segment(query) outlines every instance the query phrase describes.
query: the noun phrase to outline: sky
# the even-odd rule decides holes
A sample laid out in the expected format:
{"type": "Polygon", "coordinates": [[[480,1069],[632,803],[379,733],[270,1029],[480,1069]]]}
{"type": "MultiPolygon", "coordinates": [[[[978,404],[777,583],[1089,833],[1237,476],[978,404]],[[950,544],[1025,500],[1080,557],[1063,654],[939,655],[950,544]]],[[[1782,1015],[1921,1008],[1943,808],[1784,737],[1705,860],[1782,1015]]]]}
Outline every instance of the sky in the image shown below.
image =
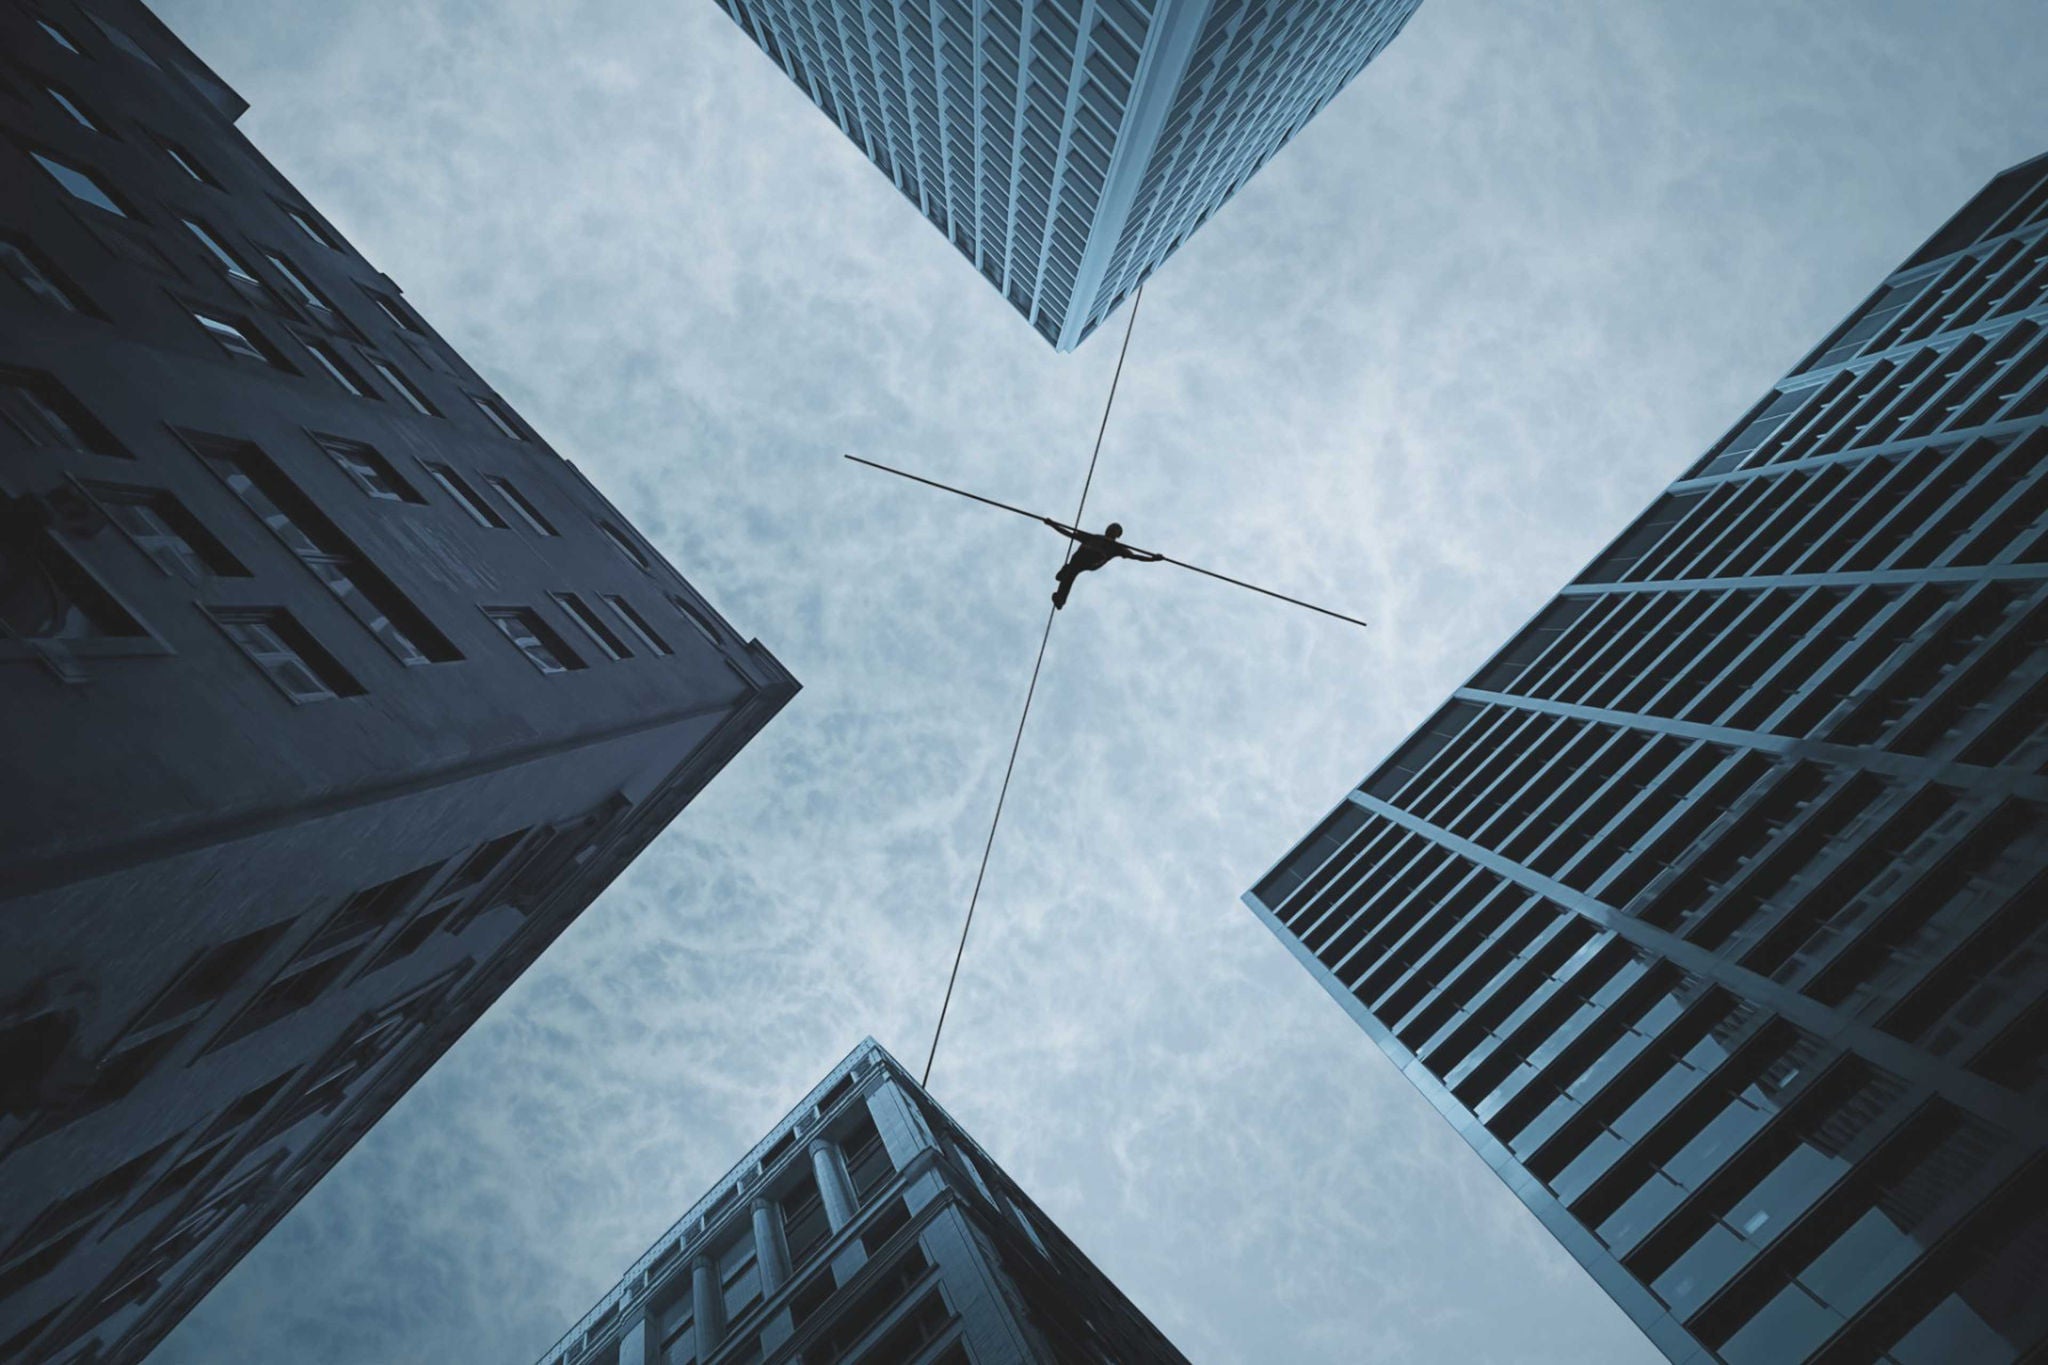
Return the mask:
{"type": "MultiPolygon", "coordinates": [[[[1118,565],[1081,581],[1054,634],[934,1075],[932,1092],[1193,1361],[1633,1365],[1657,1354],[1237,898],[1333,804],[1991,174],[2048,147],[2048,35],[2036,0],[1574,0],[1427,0],[1396,42],[1173,257],[1148,287],[1088,508],[1141,543],[1368,618],[1363,631],[1168,568],[1118,565]]],[[[1072,512],[1115,361],[1122,314],[1073,355],[1056,355],[709,0],[160,1],[163,16],[253,104],[241,127],[561,453],[577,463],[741,630],[763,639],[805,691],[167,1339],[154,1362],[532,1362],[861,1036],[922,1063],[1062,550],[1044,528],[843,463],[849,450],[1064,517],[1072,512]]]]}

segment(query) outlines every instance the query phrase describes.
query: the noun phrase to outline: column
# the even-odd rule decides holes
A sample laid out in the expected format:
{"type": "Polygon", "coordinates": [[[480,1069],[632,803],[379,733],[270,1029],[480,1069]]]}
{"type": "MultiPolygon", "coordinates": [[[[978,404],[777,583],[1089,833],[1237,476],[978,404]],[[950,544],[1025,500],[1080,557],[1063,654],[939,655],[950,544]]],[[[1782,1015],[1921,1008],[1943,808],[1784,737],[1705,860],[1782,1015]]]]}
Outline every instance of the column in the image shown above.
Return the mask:
{"type": "Polygon", "coordinates": [[[752,1199],[751,1212],[763,1297],[771,1295],[789,1278],[790,1268],[780,1209],[774,1201],[758,1195],[752,1199]]]}
{"type": "Polygon", "coordinates": [[[809,1150],[821,1198],[831,1228],[835,1233],[852,1220],[858,1209],[843,1159],[835,1143],[823,1138],[816,1138],[810,1143],[809,1150]]]}
{"type": "Polygon", "coordinates": [[[692,1296],[697,1356],[700,1361],[708,1360],[724,1334],[724,1316],[722,1295],[714,1264],[707,1254],[700,1254],[692,1264],[692,1296]]]}
{"type": "Polygon", "coordinates": [[[645,1314],[625,1329],[620,1336],[619,1365],[653,1365],[650,1358],[653,1350],[658,1348],[658,1342],[649,1342],[650,1326],[645,1314]]]}

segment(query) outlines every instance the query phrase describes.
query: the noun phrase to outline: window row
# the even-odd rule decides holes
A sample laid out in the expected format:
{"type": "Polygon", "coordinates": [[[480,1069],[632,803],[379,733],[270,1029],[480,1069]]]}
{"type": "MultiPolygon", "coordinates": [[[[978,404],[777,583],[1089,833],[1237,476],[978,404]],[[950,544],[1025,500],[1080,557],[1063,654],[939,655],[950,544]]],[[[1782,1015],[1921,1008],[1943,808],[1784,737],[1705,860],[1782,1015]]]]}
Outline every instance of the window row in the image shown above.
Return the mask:
{"type": "Polygon", "coordinates": [[[2048,560],[2048,433],[2038,428],[2028,434],[1924,446],[1906,452],[1820,466],[1667,495],[1577,581],[1582,583],[1645,582],[1908,570],[2048,560]]]}
{"type": "MultiPolygon", "coordinates": [[[[365,375],[374,372],[405,405],[421,415],[442,416],[441,410],[416,382],[391,361],[364,346],[363,334],[345,319],[332,301],[283,250],[258,245],[247,250],[230,243],[225,233],[195,216],[178,216],[187,236],[239,295],[290,318],[287,301],[334,335],[330,339],[295,327],[288,329],[312,362],[312,369],[352,396],[374,399],[384,397],[365,375]],[[266,280],[251,262],[260,257],[272,275],[266,280]]],[[[284,350],[251,319],[215,304],[182,304],[197,326],[228,356],[294,374],[306,372],[288,362],[284,350]]],[[[71,311],[96,312],[78,289],[39,253],[17,241],[0,250],[10,272],[30,293],[71,311]]],[[[100,177],[47,152],[31,150],[30,157],[72,197],[119,218],[141,220],[138,210],[100,177]]],[[[406,305],[384,291],[360,284],[357,290],[407,337],[426,337],[425,327],[406,305]]],[[[468,398],[488,427],[511,440],[530,439],[507,405],[493,395],[471,393],[468,398]]],[[[308,236],[331,248],[336,241],[298,210],[280,205],[308,236]]]]}
{"type": "Polygon", "coordinates": [[[1989,319],[2031,309],[2048,297],[2048,235],[2028,240],[2010,238],[1989,251],[1964,254],[1938,273],[1885,286],[1835,334],[1804,370],[1824,368],[1866,352],[1880,352],[1977,325],[1989,319]]]}
{"type": "MultiPolygon", "coordinates": [[[[28,445],[126,459],[134,456],[50,374],[0,366],[0,425],[15,431],[28,445]]],[[[388,501],[423,504],[428,500],[385,456],[367,443],[316,433],[315,442],[365,495],[388,501]]],[[[507,529],[513,523],[462,474],[445,462],[421,460],[423,470],[473,522],[490,529],[507,529]]],[[[180,433],[186,444],[206,458],[240,493],[251,480],[235,481],[227,471],[238,459],[269,471],[267,478],[281,487],[287,480],[254,444],[200,434],[180,433]]],[[[561,532],[536,500],[503,474],[485,474],[481,478],[518,522],[540,536],[557,537],[561,532]]],[[[622,557],[644,573],[654,573],[654,557],[633,534],[609,519],[593,518],[593,525],[622,557]]],[[[716,644],[719,633],[709,614],[677,593],[670,600],[691,625],[716,644]]],[[[656,653],[668,653],[643,622],[629,622],[629,629],[656,653]]],[[[318,510],[294,490],[283,501],[306,509],[306,516],[319,518],[318,510]]],[[[183,557],[190,563],[226,562],[203,551],[183,557]]],[[[197,527],[190,514],[180,509],[174,515],[182,526],[197,527]]],[[[175,500],[162,492],[155,500],[167,506],[175,500]]],[[[213,572],[234,573],[234,568],[214,568],[213,572]]],[[[272,521],[272,513],[259,510],[259,515],[272,521]]],[[[204,540],[203,527],[194,533],[204,540]]]]}
{"type": "Polygon", "coordinates": [[[1726,438],[1691,477],[1704,477],[1974,430],[1989,424],[2031,420],[2048,410],[2048,333],[2030,321],[2018,322],[1994,338],[1970,333],[1946,348],[1927,347],[1907,355],[1876,360],[1860,370],[1844,370],[1816,386],[1775,393],[1756,414],[1726,438]]]}
{"type": "Polygon", "coordinates": [[[2025,741],[2033,667],[2048,633],[2048,604],[2032,580],[1996,580],[1975,587],[1963,582],[1898,587],[1683,591],[1562,599],[1475,680],[1475,687],[1596,708],[1930,756],[1961,753],[1973,762],[2009,762],[2019,745],[1992,750],[1982,740],[1995,731],[2025,741]]]}
{"type": "MultiPolygon", "coordinates": [[[[290,1158],[274,1145],[307,1119],[332,1114],[414,1035],[411,1025],[434,1016],[469,964],[463,962],[422,982],[358,1020],[321,1057],[251,1088],[187,1132],[131,1158],[111,1172],[49,1204],[0,1255],[0,1284],[8,1293],[51,1272],[88,1237],[154,1215],[159,1223],[89,1296],[95,1306],[84,1315],[67,1319],[74,1337],[86,1335],[120,1307],[154,1293],[162,1272],[264,1191],[277,1192],[279,1178],[294,1172],[304,1181],[320,1172],[303,1168],[312,1144],[290,1158]]],[[[24,1358],[27,1345],[58,1315],[52,1314],[6,1344],[8,1358],[24,1358]]]]}
{"type": "Polygon", "coordinates": [[[206,1037],[195,1056],[209,1053],[292,1016],[363,977],[408,960],[427,947],[437,932],[459,933],[488,907],[486,902],[534,844],[531,830],[520,830],[486,842],[456,858],[429,865],[360,892],[333,910],[285,962],[273,963],[274,952],[303,920],[284,919],[195,952],[144,1007],[127,1021],[99,1055],[90,1083],[61,1105],[45,1108],[22,1139],[32,1140],[127,1097],[192,1038],[206,1037]],[[230,1017],[216,1018],[220,1005],[239,994],[245,997],[230,1017]]]}
{"type": "MultiPolygon", "coordinates": [[[[739,1204],[741,1185],[727,1186],[693,1221],[716,1249],[687,1245],[687,1238],[676,1239],[647,1262],[646,1280],[668,1279],[673,1288],[655,1295],[673,1300],[649,1311],[649,1332],[659,1346],[653,1358],[674,1365],[697,1365],[717,1354],[723,1359],[755,1359],[834,1304],[840,1283],[832,1264],[813,1264],[834,1231],[810,1159],[800,1156],[769,1178],[775,1189],[764,1208],[731,1221],[730,1229],[715,1229],[739,1204]],[[692,1263],[702,1258],[716,1287],[719,1311],[709,1331],[700,1330],[690,1272],[682,1270],[686,1246],[692,1263]],[[756,1324],[747,1319],[788,1281],[797,1285],[775,1317],[756,1324]],[[733,1340],[752,1334],[752,1347],[733,1348],[733,1340]],[[765,1236],[778,1244],[765,1253],[760,1239],[765,1236]],[[774,1279],[763,1262],[775,1263],[774,1279]]],[[[831,1142],[857,1208],[871,1205],[895,1172],[866,1103],[855,1102],[850,1113],[832,1122],[831,1142]]],[[[911,1219],[899,1197],[866,1221],[856,1241],[870,1260],[881,1254],[911,1219]]],[[[574,1361],[606,1337],[616,1318],[615,1305],[597,1313],[563,1359],[574,1361]]],[[[762,1169],[778,1165],[796,1147],[794,1130],[761,1157],[762,1169]]],[[[838,1101],[828,1094],[817,1108],[829,1113],[838,1101]]],[[[914,1242],[908,1254],[922,1256],[914,1242]]]]}

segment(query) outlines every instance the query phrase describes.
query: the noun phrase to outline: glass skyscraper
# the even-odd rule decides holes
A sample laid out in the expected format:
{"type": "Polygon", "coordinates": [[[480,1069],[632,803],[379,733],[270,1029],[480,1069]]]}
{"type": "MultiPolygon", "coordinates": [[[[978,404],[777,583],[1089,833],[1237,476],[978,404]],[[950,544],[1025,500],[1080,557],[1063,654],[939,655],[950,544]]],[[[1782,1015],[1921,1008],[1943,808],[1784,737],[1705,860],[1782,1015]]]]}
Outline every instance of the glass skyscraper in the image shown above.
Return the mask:
{"type": "Polygon", "coordinates": [[[1052,1365],[1104,1360],[1129,1365],[1185,1365],[1185,1359],[884,1049],[870,1039],[861,1043],[632,1266],[613,1289],[540,1358],[543,1365],[1052,1365]]]}
{"type": "Polygon", "coordinates": [[[797,684],[765,648],[735,632],[572,464],[566,462],[237,129],[244,102],[137,0],[0,6],[0,692],[0,1362],[136,1362],[352,1145],[790,699],[797,684]]]}
{"type": "Polygon", "coordinates": [[[1421,0],[804,0],[717,0],[731,17],[1050,343],[1063,352],[1079,344],[1395,36],[1421,0]]]}
{"type": "Polygon", "coordinates": [[[1246,896],[1252,909],[1673,1361],[1989,1364],[2037,1357],[2048,1329],[2048,1009],[2048,203],[2048,156],[2001,174],[1903,265],[1246,896]]]}

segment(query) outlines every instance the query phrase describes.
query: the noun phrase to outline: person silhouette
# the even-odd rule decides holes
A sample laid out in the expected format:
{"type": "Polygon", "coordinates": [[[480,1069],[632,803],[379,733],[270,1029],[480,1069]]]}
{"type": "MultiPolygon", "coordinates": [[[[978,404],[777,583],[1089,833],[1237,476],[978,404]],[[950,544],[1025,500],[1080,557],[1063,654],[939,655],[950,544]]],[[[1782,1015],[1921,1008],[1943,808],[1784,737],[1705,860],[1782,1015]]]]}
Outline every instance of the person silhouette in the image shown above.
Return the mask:
{"type": "Polygon", "coordinates": [[[1130,559],[1139,562],[1161,562],[1165,556],[1124,546],[1120,541],[1122,526],[1112,521],[1100,535],[1064,525],[1048,517],[1041,519],[1045,525],[1059,532],[1076,544],[1057,575],[1057,587],[1051,597],[1056,610],[1064,608],[1078,574],[1095,570],[1118,558],[1130,559]]]}

